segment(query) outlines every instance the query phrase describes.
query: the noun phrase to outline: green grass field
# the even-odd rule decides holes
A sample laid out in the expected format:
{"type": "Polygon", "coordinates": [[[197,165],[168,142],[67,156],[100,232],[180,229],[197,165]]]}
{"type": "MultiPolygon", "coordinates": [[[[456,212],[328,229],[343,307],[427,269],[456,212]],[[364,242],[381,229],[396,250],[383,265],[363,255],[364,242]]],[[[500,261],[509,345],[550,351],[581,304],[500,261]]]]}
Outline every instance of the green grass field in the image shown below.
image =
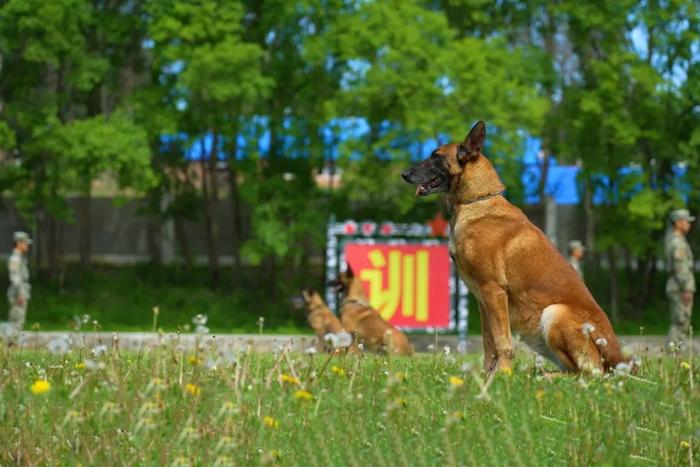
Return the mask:
{"type": "Polygon", "coordinates": [[[545,378],[534,359],[517,360],[514,375],[499,374],[486,389],[477,358],[437,353],[398,358],[370,355],[330,356],[326,355],[231,353],[206,347],[195,353],[180,351],[175,342],[137,354],[124,354],[112,348],[95,357],[88,348],[62,355],[0,347],[0,465],[348,465],[687,465],[700,454],[698,369],[687,356],[645,359],[637,376],[578,377],[567,375],[545,378]]]}

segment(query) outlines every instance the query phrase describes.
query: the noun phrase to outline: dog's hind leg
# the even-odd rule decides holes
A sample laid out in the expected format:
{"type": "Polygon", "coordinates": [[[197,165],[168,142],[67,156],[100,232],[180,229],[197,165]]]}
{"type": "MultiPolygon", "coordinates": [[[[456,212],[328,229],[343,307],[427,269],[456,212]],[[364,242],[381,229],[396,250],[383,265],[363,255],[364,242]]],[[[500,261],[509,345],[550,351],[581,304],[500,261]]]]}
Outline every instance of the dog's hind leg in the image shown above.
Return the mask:
{"type": "Polygon", "coordinates": [[[559,325],[553,325],[550,329],[548,335],[548,343],[551,350],[568,370],[576,372],[580,372],[592,374],[602,374],[603,366],[600,351],[589,337],[582,330],[578,324],[566,323],[559,325]]]}

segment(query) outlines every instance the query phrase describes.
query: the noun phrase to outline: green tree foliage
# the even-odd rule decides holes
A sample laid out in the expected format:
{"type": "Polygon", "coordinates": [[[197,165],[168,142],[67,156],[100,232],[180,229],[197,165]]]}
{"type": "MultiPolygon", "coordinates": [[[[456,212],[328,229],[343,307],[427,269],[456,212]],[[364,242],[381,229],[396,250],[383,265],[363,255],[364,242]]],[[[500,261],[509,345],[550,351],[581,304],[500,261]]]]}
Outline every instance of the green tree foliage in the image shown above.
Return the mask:
{"type": "MultiPolygon", "coordinates": [[[[523,202],[521,155],[524,135],[542,137],[545,174],[552,154],[563,162],[580,164],[588,242],[612,264],[624,263],[627,274],[649,289],[669,208],[685,203],[698,207],[700,179],[693,176],[700,164],[700,39],[697,3],[689,0],[558,1],[412,0],[399,1],[285,0],[142,0],[138,1],[8,0],[0,5],[0,190],[11,193],[26,216],[50,237],[49,263],[61,248],[61,223],[77,218],[85,229],[91,182],[107,173],[140,197],[155,233],[172,220],[179,251],[191,269],[194,261],[185,226],[193,223],[206,239],[211,281],[217,282],[222,246],[219,233],[224,227],[233,232],[234,284],[243,263],[255,265],[260,280],[274,289],[278,273],[305,274],[310,256],[321,249],[328,216],[419,221],[432,217],[441,204],[434,199],[415,199],[398,175],[411,161],[429,154],[435,144],[462,139],[474,120],[486,119],[489,131],[487,151],[499,168],[514,202],[523,202]],[[322,169],[342,169],[342,185],[319,189],[313,175],[322,169]],[[232,226],[218,226],[217,213],[230,208],[232,226]],[[73,212],[66,201],[66,196],[81,196],[80,212],[73,212]],[[689,168],[684,177],[678,175],[679,166],[689,168]],[[591,203],[595,193],[604,203],[591,203]]],[[[628,298],[632,309],[640,309],[644,295],[628,298]]],[[[615,310],[625,299],[612,293],[609,301],[615,310]]],[[[155,235],[153,257],[157,256],[158,239],[155,235]]],[[[89,241],[83,258],[89,263],[89,241]]]]}

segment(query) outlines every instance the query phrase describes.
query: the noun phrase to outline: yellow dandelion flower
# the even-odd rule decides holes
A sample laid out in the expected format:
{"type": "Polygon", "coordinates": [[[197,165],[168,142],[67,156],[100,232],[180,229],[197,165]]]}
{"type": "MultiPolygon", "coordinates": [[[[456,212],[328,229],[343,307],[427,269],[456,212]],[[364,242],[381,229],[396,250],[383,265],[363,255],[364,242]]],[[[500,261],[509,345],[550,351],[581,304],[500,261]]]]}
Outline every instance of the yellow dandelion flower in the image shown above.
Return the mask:
{"type": "Polygon", "coordinates": [[[512,376],[513,372],[512,368],[508,367],[507,367],[500,368],[499,372],[507,376],[512,376]]]}
{"type": "Polygon", "coordinates": [[[202,358],[197,356],[198,355],[193,355],[188,358],[188,363],[194,366],[197,366],[202,364],[203,360],[202,358]]]}
{"type": "Polygon", "coordinates": [[[542,400],[544,398],[545,394],[545,390],[543,389],[538,389],[535,394],[535,398],[538,400],[542,400]]]}
{"type": "Polygon", "coordinates": [[[280,377],[280,381],[283,383],[287,383],[292,385],[296,385],[300,384],[300,382],[296,377],[286,374],[282,374],[280,377]]]}
{"type": "Polygon", "coordinates": [[[450,385],[454,387],[458,387],[463,385],[464,384],[464,380],[462,378],[455,376],[450,376],[449,381],[450,385]]]}
{"type": "Polygon", "coordinates": [[[85,364],[84,362],[80,362],[75,364],[75,368],[80,370],[85,368],[85,364]]]}
{"type": "Polygon", "coordinates": [[[686,449],[690,448],[690,443],[688,441],[682,440],[680,443],[680,447],[686,449]]]}
{"type": "Polygon", "coordinates": [[[189,383],[185,385],[185,392],[193,396],[197,396],[201,394],[201,390],[200,387],[195,384],[189,383]]]}
{"type": "Polygon", "coordinates": [[[400,371],[398,372],[396,372],[395,375],[396,379],[400,381],[406,381],[407,378],[405,373],[400,371]]]}
{"type": "Polygon", "coordinates": [[[35,381],[30,388],[31,392],[36,395],[47,393],[51,390],[51,383],[46,380],[41,379],[35,381]]]}
{"type": "Polygon", "coordinates": [[[313,399],[313,395],[309,391],[303,390],[297,390],[293,395],[294,399],[305,400],[311,400],[313,399]]]}
{"type": "Polygon", "coordinates": [[[691,367],[689,363],[684,361],[680,363],[680,365],[682,369],[686,370],[690,370],[691,367]]]}
{"type": "Polygon", "coordinates": [[[274,418],[270,416],[265,416],[263,419],[263,423],[268,427],[274,429],[275,429],[279,428],[279,421],[274,418]]]}
{"type": "Polygon", "coordinates": [[[335,366],[335,365],[331,367],[331,372],[340,377],[344,377],[346,373],[344,369],[341,367],[335,366]]]}

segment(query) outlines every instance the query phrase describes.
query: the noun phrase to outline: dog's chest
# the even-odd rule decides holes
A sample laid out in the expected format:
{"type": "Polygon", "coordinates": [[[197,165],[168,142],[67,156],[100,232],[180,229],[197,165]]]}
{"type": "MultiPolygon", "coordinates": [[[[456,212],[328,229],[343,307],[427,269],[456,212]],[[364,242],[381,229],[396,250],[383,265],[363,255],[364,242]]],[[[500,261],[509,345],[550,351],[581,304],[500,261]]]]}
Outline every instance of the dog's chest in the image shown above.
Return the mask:
{"type": "Polygon", "coordinates": [[[460,276],[472,294],[479,300],[480,295],[477,281],[473,277],[470,273],[469,266],[469,262],[464,260],[465,252],[463,248],[458,248],[457,242],[459,225],[451,225],[448,241],[448,250],[451,258],[457,269],[460,276]]]}

